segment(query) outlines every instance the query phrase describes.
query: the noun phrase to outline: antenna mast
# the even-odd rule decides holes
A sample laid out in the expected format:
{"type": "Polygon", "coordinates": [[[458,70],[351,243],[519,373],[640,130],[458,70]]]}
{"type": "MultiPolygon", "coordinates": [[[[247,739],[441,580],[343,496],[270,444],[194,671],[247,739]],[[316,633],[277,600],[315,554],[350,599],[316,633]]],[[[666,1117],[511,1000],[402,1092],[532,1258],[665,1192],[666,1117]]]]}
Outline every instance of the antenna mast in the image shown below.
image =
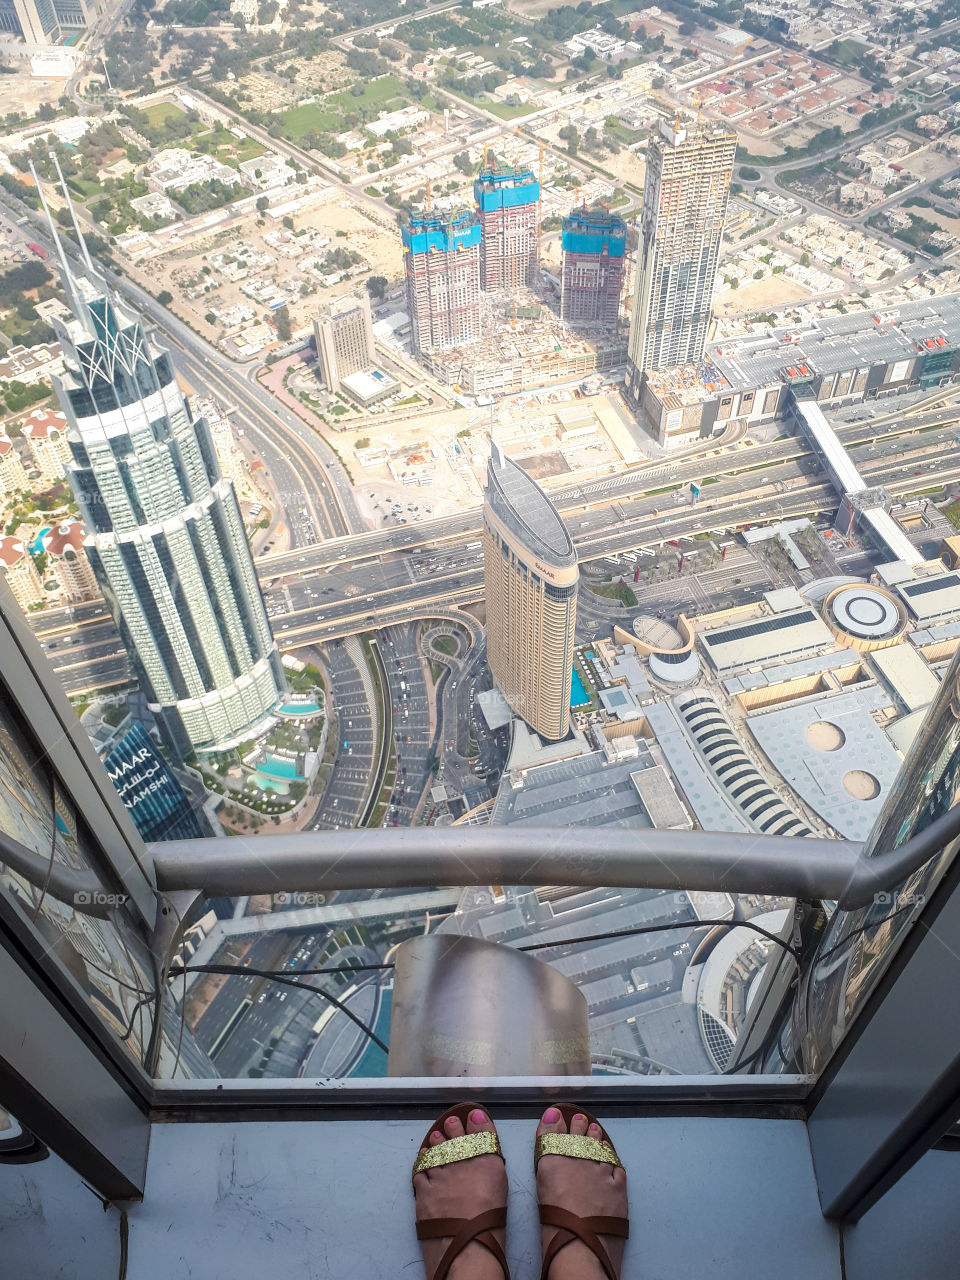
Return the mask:
{"type": "Polygon", "coordinates": [[[74,315],[80,318],[82,314],[79,290],[73,277],[65,251],[45,197],[41,184],[31,159],[29,169],[35,184],[47,222],[49,231],[57,253],[62,281],[74,315]]]}
{"type": "Polygon", "coordinates": [[[65,179],[56,153],[51,150],[49,154],[55,166],[65,200],[77,238],[84,264],[90,273],[95,273],[95,269],[90,257],[88,249],[76,215],[67,183],[65,179]]]}

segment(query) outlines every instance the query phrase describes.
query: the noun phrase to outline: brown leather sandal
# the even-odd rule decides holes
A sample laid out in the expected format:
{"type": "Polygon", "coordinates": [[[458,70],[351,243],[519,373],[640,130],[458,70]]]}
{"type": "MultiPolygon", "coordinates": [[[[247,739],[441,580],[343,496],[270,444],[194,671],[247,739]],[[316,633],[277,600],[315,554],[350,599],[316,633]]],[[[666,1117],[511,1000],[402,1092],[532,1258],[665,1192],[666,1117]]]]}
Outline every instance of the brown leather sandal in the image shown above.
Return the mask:
{"type": "MultiPolygon", "coordinates": [[[[548,1280],[550,1267],[559,1251],[577,1239],[585,1244],[597,1258],[608,1280],[621,1280],[599,1236],[604,1235],[626,1239],[629,1235],[629,1219],[624,1217],[599,1215],[583,1217],[557,1206],[540,1205],[540,1223],[558,1228],[548,1246],[543,1258],[540,1280],[548,1280]]],[[[544,1155],[555,1155],[595,1161],[623,1167],[609,1136],[594,1116],[580,1108],[567,1104],[551,1103],[561,1114],[568,1127],[575,1114],[585,1115],[589,1124],[597,1124],[601,1130],[601,1139],[569,1133],[545,1133],[537,1137],[534,1151],[535,1169],[544,1155]]]]}
{"type": "MultiPolygon", "coordinates": [[[[510,1280],[508,1264],[500,1241],[491,1233],[506,1226],[507,1209],[505,1205],[485,1211],[472,1218],[445,1218],[417,1219],[416,1230],[418,1240],[452,1238],[430,1280],[445,1280],[456,1257],[474,1240],[485,1247],[494,1257],[501,1268],[505,1280],[510,1280]]],[[[498,1136],[485,1130],[448,1139],[434,1146],[429,1145],[430,1135],[438,1129],[443,1134],[446,1118],[458,1117],[466,1130],[468,1114],[475,1108],[476,1103],[462,1103],[447,1110],[433,1123],[425,1136],[413,1168],[413,1174],[487,1154],[494,1154],[503,1159],[498,1136]]]]}

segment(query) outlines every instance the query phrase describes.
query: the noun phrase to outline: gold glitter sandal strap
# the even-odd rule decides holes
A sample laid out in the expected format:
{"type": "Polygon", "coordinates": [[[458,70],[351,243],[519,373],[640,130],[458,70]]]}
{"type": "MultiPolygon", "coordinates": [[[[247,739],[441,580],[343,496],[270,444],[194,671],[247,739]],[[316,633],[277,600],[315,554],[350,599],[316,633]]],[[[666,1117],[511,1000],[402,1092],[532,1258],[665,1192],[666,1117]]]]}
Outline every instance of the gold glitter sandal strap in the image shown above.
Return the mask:
{"type": "Polygon", "coordinates": [[[498,1136],[495,1132],[481,1131],[455,1137],[421,1151],[413,1167],[413,1174],[487,1154],[493,1154],[503,1158],[498,1136]]]}
{"type": "Polygon", "coordinates": [[[618,1167],[623,1167],[615,1150],[609,1142],[584,1135],[565,1133],[544,1133],[537,1137],[535,1144],[535,1167],[544,1155],[557,1155],[605,1163],[618,1167]]]}

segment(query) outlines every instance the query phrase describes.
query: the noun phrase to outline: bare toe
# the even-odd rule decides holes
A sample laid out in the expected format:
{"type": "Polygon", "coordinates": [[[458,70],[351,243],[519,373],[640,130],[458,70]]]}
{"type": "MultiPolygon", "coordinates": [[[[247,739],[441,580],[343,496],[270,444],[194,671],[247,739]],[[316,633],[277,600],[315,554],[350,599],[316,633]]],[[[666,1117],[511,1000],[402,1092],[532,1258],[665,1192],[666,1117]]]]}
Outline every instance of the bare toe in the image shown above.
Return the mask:
{"type": "Polygon", "coordinates": [[[484,1131],[491,1132],[495,1132],[495,1127],[492,1121],[486,1113],[481,1108],[476,1108],[469,1113],[467,1118],[466,1133],[474,1133],[484,1131]]]}
{"type": "Polygon", "coordinates": [[[464,1132],[464,1127],[458,1116],[450,1116],[444,1122],[444,1132],[448,1138],[463,1136],[464,1132]]]}
{"type": "Polygon", "coordinates": [[[587,1117],[581,1113],[576,1113],[572,1118],[569,1131],[573,1134],[582,1136],[586,1134],[588,1125],[587,1117]]]}
{"type": "Polygon", "coordinates": [[[544,1113],[538,1126],[537,1131],[537,1136],[547,1133],[555,1133],[566,1132],[566,1126],[561,1112],[556,1107],[549,1107],[544,1113]]]}

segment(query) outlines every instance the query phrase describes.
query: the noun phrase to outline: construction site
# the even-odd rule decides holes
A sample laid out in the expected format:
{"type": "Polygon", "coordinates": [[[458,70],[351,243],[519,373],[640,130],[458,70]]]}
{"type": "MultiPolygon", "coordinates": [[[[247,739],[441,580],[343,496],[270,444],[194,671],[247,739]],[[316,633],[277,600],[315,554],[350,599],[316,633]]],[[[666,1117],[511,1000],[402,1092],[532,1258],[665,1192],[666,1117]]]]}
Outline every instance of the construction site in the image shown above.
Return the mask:
{"type": "Polygon", "coordinates": [[[542,234],[541,183],[530,170],[489,166],[486,161],[474,182],[475,210],[450,212],[431,210],[428,188],[427,209],[422,215],[410,215],[403,228],[404,265],[412,349],[429,373],[441,383],[469,396],[505,395],[552,383],[577,380],[612,369],[625,358],[626,342],[620,335],[620,303],[625,273],[627,232],[625,222],[602,207],[574,211],[563,223],[562,269],[559,279],[539,267],[542,234]]]}
{"type": "Polygon", "coordinates": [[[532,291],[519,291],[515,294],[484,295],[479,305],[483,338],[471,347],[419,354],[420,361],[434,378],[468,396],[498,396],[565,381],[582,380],[593,374],[608,371],[623,363],[626,355],[626,337],[614,329],[581,334],[563,320],[532,291]]]}

